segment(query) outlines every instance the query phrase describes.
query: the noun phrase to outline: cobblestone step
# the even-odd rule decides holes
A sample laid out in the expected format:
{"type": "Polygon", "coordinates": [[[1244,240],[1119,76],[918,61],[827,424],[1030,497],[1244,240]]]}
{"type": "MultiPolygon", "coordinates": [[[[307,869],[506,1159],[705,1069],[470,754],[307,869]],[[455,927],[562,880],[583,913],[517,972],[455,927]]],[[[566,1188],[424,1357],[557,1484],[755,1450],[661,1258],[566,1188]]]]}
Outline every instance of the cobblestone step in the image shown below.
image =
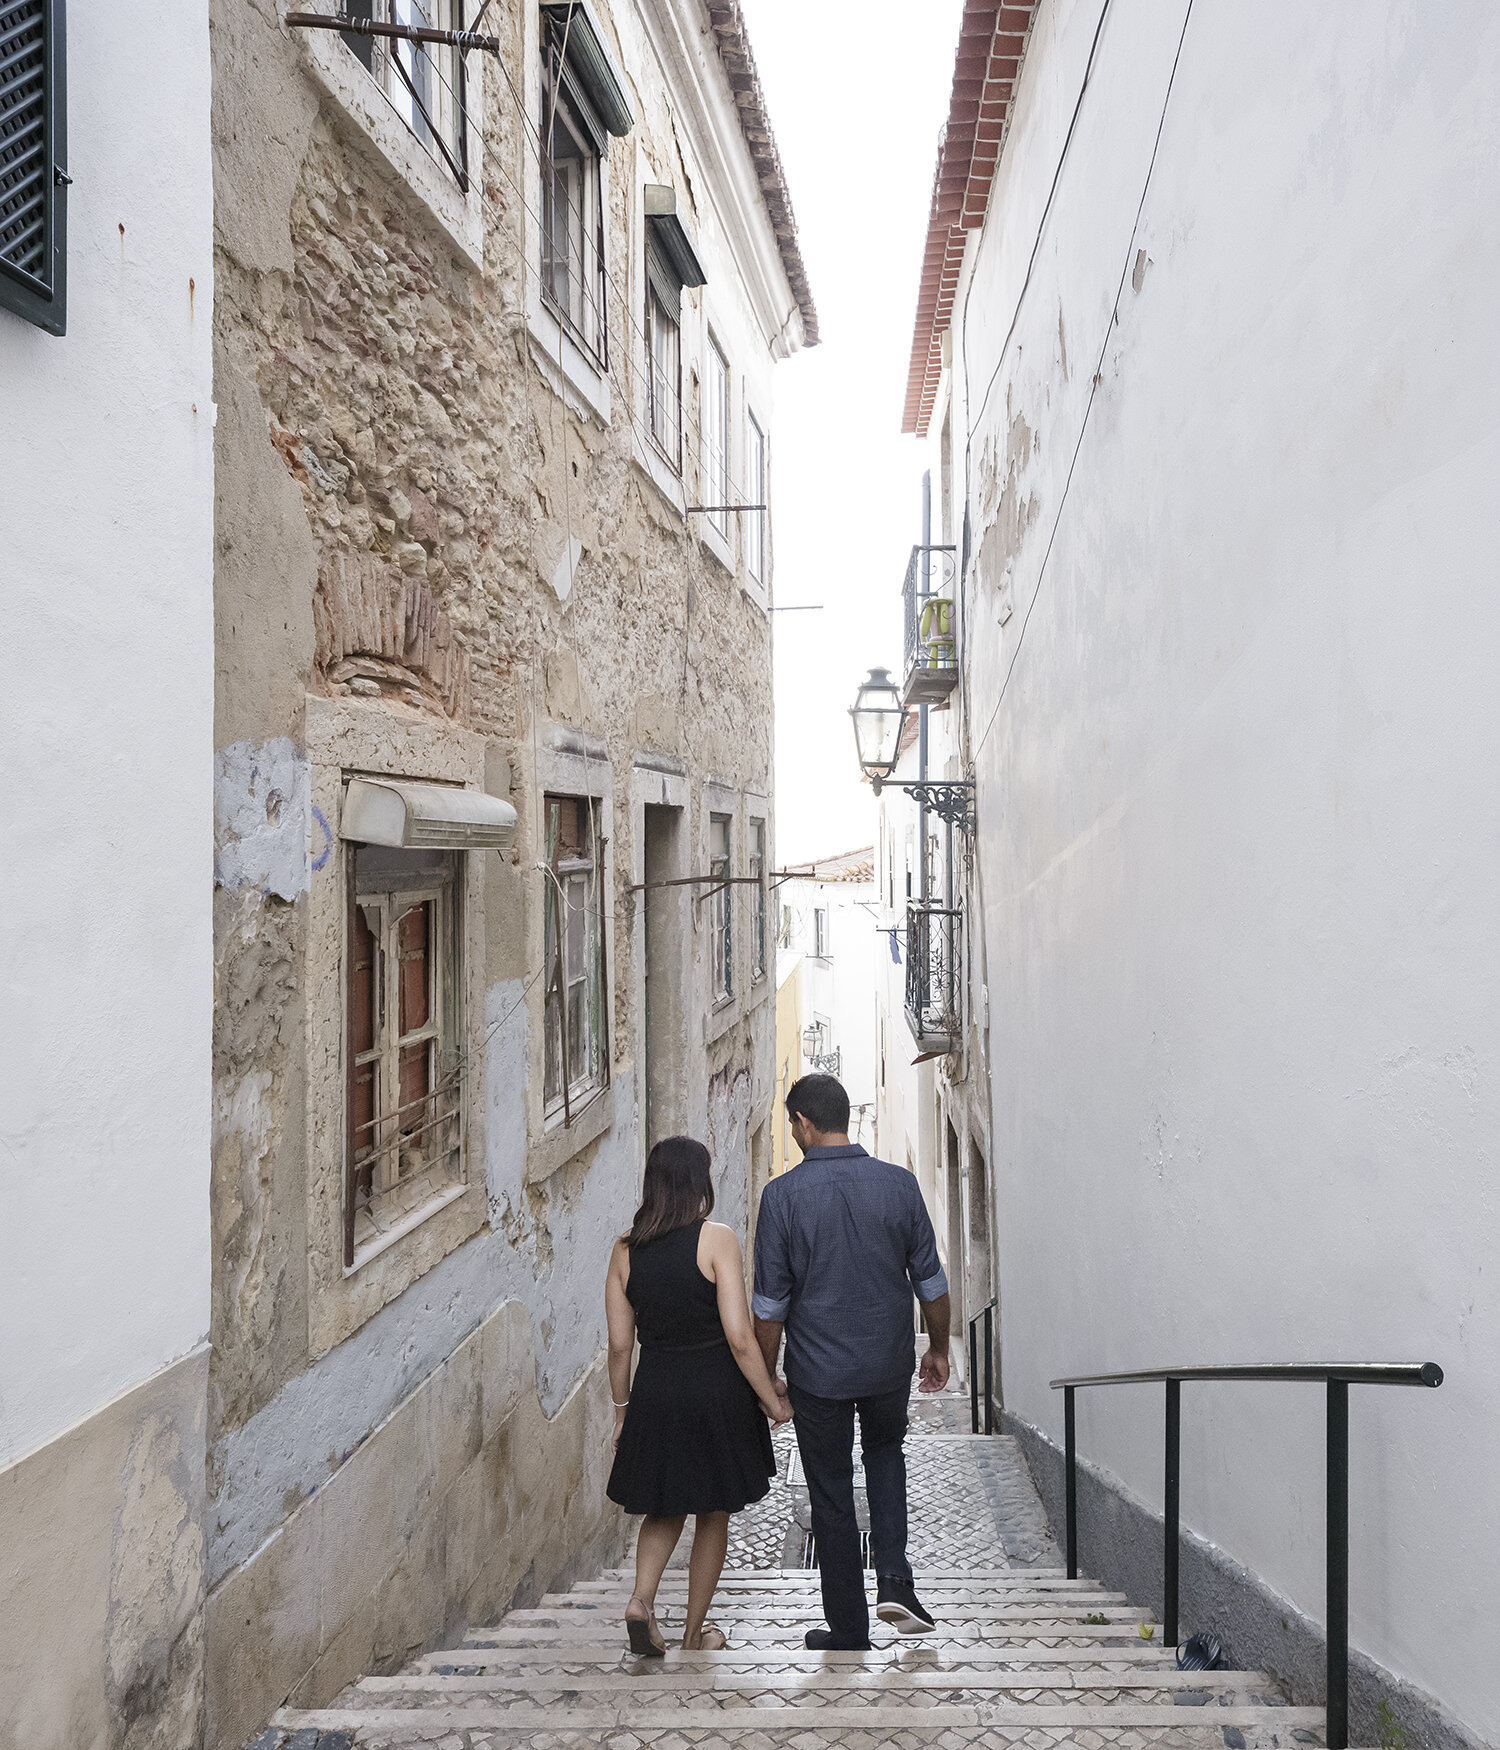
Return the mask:
{"type": "Polygon", "coordinates": [[[732,1521],[729,1563],[710,1615],[731,1638],[727,1651],[686,1653],[669,1645],[684,1620],[688,1583],[680,1565],[668,1569],[656,1601],[670,1649],[663,1660],[640,1660],[626,1651],[622,1619],[634,1572],[616,1568],[469,1632],[460,1646],[418,1657],[403,1673],[360,1679],[325,1709],[279,1713],[271,1736],[277,1750],[336,1745],[345,1750],[867,1750],[1291,1750],[1322,1742],[1323,1710],[1287,1706],[1264,1672],[1179,1672],[1151,1614],[1087,1577],[1068,1580],[1015,1441],[913,1427],[907,1448],[916,1589],[938,1619],[932,1635],[907,1638],[875,1621],[869,1652],[810,1652],[803,1631],[823,1620],[818,1573],[782,1564],[800,1551],[787,1475],[791,1440],[777,1432],[780,1474],[769,1497],[732,1521]]]}

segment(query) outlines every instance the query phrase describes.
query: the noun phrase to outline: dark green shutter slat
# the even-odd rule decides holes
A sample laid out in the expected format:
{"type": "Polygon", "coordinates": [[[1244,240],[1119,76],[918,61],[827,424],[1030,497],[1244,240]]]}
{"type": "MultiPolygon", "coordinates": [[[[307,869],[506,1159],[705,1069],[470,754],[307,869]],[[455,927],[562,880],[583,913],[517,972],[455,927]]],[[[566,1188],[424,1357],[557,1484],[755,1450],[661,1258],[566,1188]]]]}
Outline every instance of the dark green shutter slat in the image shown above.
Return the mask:
{"type": "Polygon", "coordinates": [[[592,14],[582,0],[544,0],[542,10],[555,43],[560,46],[566,34],[568,67],[606,130],[617,137],[627,135],[633,124],[633,116],[626,93],[610,59],[592,14]]]}
{"type": "Polygon", "coordinates": [[[63,48],[63,0],[0,0],[0,306],[57,335],[65,331],[65,79],[63,48]]]}

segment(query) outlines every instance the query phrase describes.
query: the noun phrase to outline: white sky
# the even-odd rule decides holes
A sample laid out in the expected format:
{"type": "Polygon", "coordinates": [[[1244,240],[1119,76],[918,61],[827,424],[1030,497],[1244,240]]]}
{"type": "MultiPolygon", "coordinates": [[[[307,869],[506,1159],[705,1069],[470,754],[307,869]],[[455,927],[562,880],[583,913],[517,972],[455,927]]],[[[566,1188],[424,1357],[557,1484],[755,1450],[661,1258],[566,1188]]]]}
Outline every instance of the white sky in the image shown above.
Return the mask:
{"type": "Polygon", "coordinates": [[[900,587],[909,548],[920,538],[920,480],[925,450],[899,431],[938,134],[946,116],[962,0],[869,0],[853,7],[834,0],[741,0],[795,211],[801,247],[823,335],[821,344],[776,368],[772,469],[776,604],[823,603],[822,612],[775,614],[777,860],[783,865],[874,843],[875,803],[858,773],[847,709],[870,666],[901,667],[900,587]]]}

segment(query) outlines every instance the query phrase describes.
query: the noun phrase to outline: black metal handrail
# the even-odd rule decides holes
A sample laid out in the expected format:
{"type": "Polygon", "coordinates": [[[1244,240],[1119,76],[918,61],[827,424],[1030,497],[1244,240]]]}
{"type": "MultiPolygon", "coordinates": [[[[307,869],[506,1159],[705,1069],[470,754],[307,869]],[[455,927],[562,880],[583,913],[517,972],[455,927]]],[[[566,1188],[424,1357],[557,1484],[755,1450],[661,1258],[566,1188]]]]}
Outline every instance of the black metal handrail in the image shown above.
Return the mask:
{"type": "Polygon", "coordinates": [[[1306,1382],[1325,1383],[1327,1392],[1326,1463],[1326,1636],[1327,1642],[1326,1739],[1329,1750],[1348,1750],[1348,1388],[1350,1384],[1439,1387],[1445,1377],[1437,1362],[1419,1364],[1316,1364],[1208,1366],[1140,1370],[1051,1380],[1051,1388],[1064,1390],[1065,1432],[1065,1517],[1068,1578],[1077,1578],[1077,1536],[1075,1391],[1080,1388],[1119,1384],[1164,1383],[1165,1393],[1163,1641],[1176,1646],[1178,1635],[1180,1467],[1180,1387],[1183,1380],[1306,1382]]]}
{"type": "Polygon", "coordinates": [[[979,1398],[976,1327],[983,1322],[984,1380],[984,1434],[993,1435],[993,1316],[998,1304],[997,1298],[992,1298],[986,1306],[968,1320],[968,1344],[972,1434],[981,1433],[979,1398]]]}

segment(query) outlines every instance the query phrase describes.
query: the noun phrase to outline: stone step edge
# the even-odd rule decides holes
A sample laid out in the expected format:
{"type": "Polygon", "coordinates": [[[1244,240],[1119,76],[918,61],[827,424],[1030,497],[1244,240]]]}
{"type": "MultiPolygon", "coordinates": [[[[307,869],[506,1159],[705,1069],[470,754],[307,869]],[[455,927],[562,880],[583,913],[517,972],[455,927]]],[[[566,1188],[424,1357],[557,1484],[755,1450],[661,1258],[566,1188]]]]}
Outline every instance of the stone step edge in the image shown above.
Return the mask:
{"type": "Polygon", "coordinates": [[[567,1692],[627,1688],[648,1692],[700,1689],[717,1694],[794,1687],[799,1692],[869,1693],[882,1691],[1055,1689],[1060,1690],[1155,1689],[1187,1691],[1276,1688],[1268,1674],[1231,1671],[1192,1672],[1165,1665],[1161,1670],[1087,1674],[1066,1671],[1022,1670],[999,1672],[944,1672],[848,1668],[847,1674],[808,1672],[767,1672],[748,1667],[738,1670],[697,1670],[681,1666],[661,1672],[653,1660],[648,1667],[568,1674],[509,1671],[486,1675],[438,1671],[362,1677],[354,1687],[365,1693],[411,1693],[445,1689],[451,1693],[530,1689],[567,1692]]]}
{"type": "MultiPolygon", "coordinates": [[[[1004,1603],[936,1598],[927,1599],[931,1613],[937,1621],[1074,1622],[1101,1615],[1109,1622],[1139,1622],[1153,1617],[1127,1604],[1087,1601],[1065,1606],[1004,1603]]],[[[788,1620],[824,1621],[822,1599],[811,1595],[804,1599],[715,1599],[708,1614],[728,1620],[748,1622],[769,1614],[788,1620]]],[[[624,1601],[607,1600],[598,1602],[565,1597],[508,1613],[502,1621],[525,1622],[565,1616],[569,1618],[623,1618],[624,1601]]],[[[660,1597],[656,1614],[662,1614],[660,1597]]]]}
{"type": "MultiPolygon", "coordinates": [[[[890,1663],[894,1659],[909,1658],[919,1662],[921,1655],[960,1660],[966,1666],[1019,1666],[1076,1661],[1079,1667],[1101,1666],[1105,1660],[1142,1669],[1156,1664],[1176,1671],[1173,1650],[1157,1641],[1103,1647],[1093,1651],[1076,1647],[1006,1647],[991,1643],[931,1644],[913,1639],[904,1643],[884,1641],[868,1652],[834,1650],[816,1653],[799,1645],[692,1652],[670,1646],[663,1662],[668,1669],[679,1663],[688,1669],[709,1668],[716,1664],[762,1667],[768,1661],[814,1672],[827,1665],[852,1665],[875,1670],[898,1670],[922,1668],[890,1663]]],[[[632,1656],[620,1641],[609,1644],[578,1642],[552,1647],[527,1645],[462,1647],[420,1656],[413,1666],[425,1668],[429,1661],[499,1666],[514,1663],[616,1664],[632,1656]]]]}
{"type": "Polygon", "coordinates": [[[1322,1731],[1326,1719],[1322,1707],[1211,1706],[1201,1713],[1178,1706],[1114,1704],[998,1704],[805,1709],[796,1706],[740,1709],[515,1707],[473,1704],[430,1708],[278,1710],[271,1724],[284,1730],[393,1731],[401,1728],[502,1731],[723,1730],[730,1721],[741,1731],[787,1729],[801,1732],[893,1728],[902,1730],[971,1728],[1151,1730],[1189,1726],[1201,1718],[1217,1729],[1267,1726],[1322,1731]]]}
{"type": "MultiPolygon", "coordinates": [[[[1020,1582],[1039,1580],[1069,1586],[1085,1586],[1099,1584],[1090,1576],[1081,1575],[1069,1579],[1064,1568],[1036,1568],[1021,1566],[998,1568],[943,1568],[914,1564],[917,1583],[951,1580],[955,1582],[1010,1580],[1020,1582]]],[[[725,1567],[725,1577],[765,1579],[793,1579],[803,1581],[816,1578],[817,1570],[801,1567],[773,1567],[762,1569],[734,1569],[725,1567]]],[[[584,1584],[602,1581],[633,1581],[634,1569],[614,1568],[603,1571],[584,1584]]],[[[874,1569],[864,1569],[866,1576],[873,1576],[874,1569]]],[[[677,1569],[676,1574],[685,1575],[685,1570],[677,1569]]]]}

